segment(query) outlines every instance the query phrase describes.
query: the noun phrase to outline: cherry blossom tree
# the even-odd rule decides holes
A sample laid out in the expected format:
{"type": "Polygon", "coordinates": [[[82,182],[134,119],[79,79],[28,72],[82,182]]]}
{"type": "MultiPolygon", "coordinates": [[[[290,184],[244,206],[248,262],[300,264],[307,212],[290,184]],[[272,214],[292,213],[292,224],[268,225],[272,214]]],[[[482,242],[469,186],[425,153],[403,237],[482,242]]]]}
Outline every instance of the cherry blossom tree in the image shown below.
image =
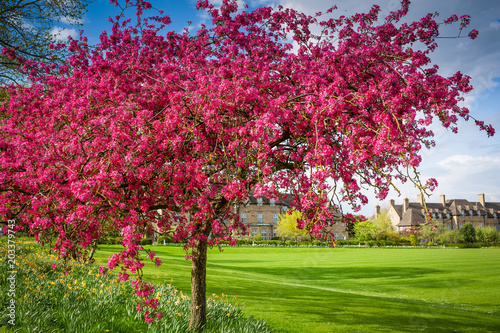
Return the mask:
{"type": "MultiPolygon", "coordinates": [[[[207,248],[224,240],[234,244],[234,235],[246,232],[233,208],[245,202],[248,196],[275,198],[286,192],[295,195],[293,207],[302,213],[297,225],[320,238],[333,220],[330,199],[351,204],[355,209],[367,202],[361,187],[373,187],[380,198],[384,198],[395,181],[414,181],[424,192],[437,186],[433,178],[422,185],[417,171],[422,147],[433,147],[431,125],[436,122],[456,133],[458,119],[473,119],[466,108],[459,105],[463,94],[471,90],[468,77],[459,72],[449,78],[438,75],[438,67],[430,65],[429,54],[435,49],[440,26],[431,14],[414,23],[401,23],[409,8],[409,1],[403,0],[400,8],[378,23],[379,6],[374,6],[369,13],[320,21],[323,14],[308,16],[292,9],[263,7],[250,11],[239,11],[236,2],[225,0],[219,9],[202,0],[196,6],[213,17],[211,27],[202,26],[197,32],[164,32],[170,20],[164,13],[145,20],[143,12],[152,6],[144,0],[125,3],[137,8],[137,25],[117,15],[111,34],[103,33],[96,48],[90,48],[83,38],[52,46],[72,52],[66,63],[59,67],[25,59],[12,49],[4,48],[3,54],[18,62],[20,70],[30,75],[31,86],[7,86],[8,100],[1,105],[0,150],[0,218],[15,219],[36,235],[54,235],[54,249],[63,257],[84,257],[99,236],[118,229],[124,237],[122,251],[111,256],[104,270],[121,267],[120,279],[127,280],[130,272],[141,274],[140,239],[152,227],[172,232],[175,240],[186,242],[192,264],[191,326],[202,327],[206,320],[206,270],[207,248]]],[[[161,318],[151,286],[135,279],[136,293],[144,299],[138,307],[148,322],[161,318]]],[[[459,22],[461,31],[467,28],[469,16],[453,16],[443,23],[459,22]]],[[[480,128],[493,136],[494,128],[476,120],[480,128]]],[[[161,265],[154,252],[146,251],[149,259],[161,265]]],[[[478,34],[473,29],[469,34],[472,39],[478,34]]]]}

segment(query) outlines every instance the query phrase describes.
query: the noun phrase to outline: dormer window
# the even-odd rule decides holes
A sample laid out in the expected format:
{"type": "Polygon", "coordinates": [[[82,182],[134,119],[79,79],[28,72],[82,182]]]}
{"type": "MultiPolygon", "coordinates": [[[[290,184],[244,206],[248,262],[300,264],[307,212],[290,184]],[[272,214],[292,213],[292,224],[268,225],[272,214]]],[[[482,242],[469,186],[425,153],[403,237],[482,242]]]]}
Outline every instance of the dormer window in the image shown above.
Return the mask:
{"type": "Polygon", "coordinates": [[[440,211],[439,216],[439,218],[442,219],[443,217],[443,215],[440,211]]]}
{"type": "Polygon", "coordinates": [[[497,213],[495,212],[493,215],[496,220],[498,217],[497,213]]]}
{"type": "Polygon", "coordinates": [[[477,210],[477,215],[480,216],[481,216],[481,211],[479,210],[477,210]]]}
{"type": "Polygon", "coordinates": [[[450,213],[446,213],[446,217],[449,218],[451,217],[451,214],[450,213]]]}
{"type": "Polygon", "coordinates": [[[462,216],[465,216],[465,211],[463,208],[461,211],[462,216]]]}
{"type": "Polygon", "coordinates": [[[473,210],[471,208],[469,211],[470,216],[474,216],[473,210]]]}

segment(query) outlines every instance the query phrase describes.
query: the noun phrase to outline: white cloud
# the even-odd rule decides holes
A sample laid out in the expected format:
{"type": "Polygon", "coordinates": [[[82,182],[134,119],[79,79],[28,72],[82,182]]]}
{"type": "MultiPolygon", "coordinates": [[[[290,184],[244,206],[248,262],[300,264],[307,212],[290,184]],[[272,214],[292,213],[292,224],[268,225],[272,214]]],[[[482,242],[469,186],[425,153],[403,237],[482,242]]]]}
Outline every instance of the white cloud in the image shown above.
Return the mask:
{"type": "Polygon", "coordinates": [[[476,174],[490,171],[493,172],[500,172],[500,155],[494,156],[475,156],[462,154],[460,155],[454,155],[446,158],[437,164],[446,171],[455,175],[456,176],[472,177],[476,174]]]}
{"type": "Polygon", "coordinates": [[[70,36],[74,38],[78,38],[78,32],[74,29],[69,29],[55,26],[50,32],[51,35],[55,36],[56,39],[60,41],[67,41],[68,37],[70,36]]]}

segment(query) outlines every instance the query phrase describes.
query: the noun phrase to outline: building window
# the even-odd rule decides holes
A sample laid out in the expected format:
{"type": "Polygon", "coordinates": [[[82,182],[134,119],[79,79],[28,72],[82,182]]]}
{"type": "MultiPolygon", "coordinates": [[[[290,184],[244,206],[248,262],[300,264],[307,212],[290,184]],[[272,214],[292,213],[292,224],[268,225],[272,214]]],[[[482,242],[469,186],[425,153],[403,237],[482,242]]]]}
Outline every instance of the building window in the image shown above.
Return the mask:
{"type": "Polygon", "coordinates": [[[262,206],[263,204],[263,199],[261,198],[257,198],[257,206],[262,206]]]}
{"type": "Polygon", "coordinates": [[[451,214],[450,216],[450,213],[446,213],[447,218],[450,218],[451,214]]]}
{"type": "Polygon", "coordinates": [[[242,213],[241,215],[241,219],[240,219],[242,223],[247,223],[247,215],[246,213],[242,213]]]}
{"type": "Polygon", "coordinates": [[[252,236],[255,236],[257,233],[257,229],[252,229],[252,236]]]}
{"type": "Polygon", "coordinates": [[[433,213],[431,214],[432,218],[436,218],[436,213],[433,213]]]}
{"type": "Polygon", "coordinates": [[[343,226],[345,226],[345,222],[344,221],[340,224],[343,226]]]}
{"type": "Polygon", "coordinates": [[[339,238],[339,233],[334,233],[335,240],[338,240],[339,238]]]}
{"type": "Polygon", "coordinates": [[[443,215],[440,211],[439,216],[439,218],[442,219],[443,217],[443,215]]]}
{"type": "Polygon", "coordinates": [[[479,210],[477,210],[477,215],[480,216],[481,216],[481,211],[479,210]]]}
{"type": "Polygon", "coordinates": [[[462,216],[465,216],[465,211],[463,208],[461,211],[462,216]]]}
{"type": "Polygon", "coordinates": [[[447,225],[447,231],[450,231],[451,227],[450,225],[447,225]]]}
{"type": "Polygon", "coordinates": [[[273,238],[277,238],[278,236],[277,230],[275,228],[273,231],[273,238]]]}
{"type": "Polygon", "coordinates": [[[263,214],[257,214],[257,223],[263,223],[263,214]]]}
{"type": "Polygon", "coordinates": [[[464,223],[460,223],[460,228],[462,228],[464,223]]]}
{"type": "Polygon", "coordinates": [[[279,220],[279,215],[277,214],[273,214],[273,223],[277,223],[279,220]]]}
{"type": "Polygon", "coordinates": [[[496,220],[498,217],[497,213],[495,212],[493,215],[493,216],[496,220]]]}
{"type": "Polygon", "coordinates": [[[262,229],[261,232],[262,240],[267,240],[267,231],[266,229],[262,229]]]}
{"type": "Polygon", "coordinates": [[[343,240],[346,240],[347,239],[347,235],[344,233],[342,233],[343,240]]]}
{"type": "Polygon", "coordinates": [[[283,211],[286,212],[288,208],[285,204],[283,207],[283,211]]]}
{"type": "Polygon", "coordinates": [[[275,199],[270,199],[270,206],[275,206],[275,199]]]}

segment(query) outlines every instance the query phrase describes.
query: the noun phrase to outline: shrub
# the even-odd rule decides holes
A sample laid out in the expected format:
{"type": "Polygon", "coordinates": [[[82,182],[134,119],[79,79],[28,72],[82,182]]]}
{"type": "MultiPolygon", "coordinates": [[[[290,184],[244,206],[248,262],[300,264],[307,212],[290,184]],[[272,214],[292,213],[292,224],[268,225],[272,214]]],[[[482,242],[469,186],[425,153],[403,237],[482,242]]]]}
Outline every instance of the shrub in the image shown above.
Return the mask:
{"type": "Polygon", "coordinates": [[[150,238],[143,238],[142,240],[141,238],[140,245],[151,245],[152,243],[152,239],[150,238]]]}
{"type": "Polygon", "coordinates": [[[173,238],[169,236],[159,236],[157,239],[157,244],[169,243],[173,243],[173,238]]]}
{"type": "Polygon", "coordinates": [[[321,241],[319,240],[314,240],[312,243],[312,245],[317,246],[321,246],[321,241]]]}
{"type": "Polygon", "coordinates": [[[261,234],[256,234],[253,236],[253,240],[257,242],[258,241],[262,241],[262,237],[261,234]]]}
{"type": "Polygon", "coordinates": [[[459,233],[455,230],[451,230],[444,232],[439,238],[441,242],[446,243],[459,243],[460,241],[460,237],[459,233]]]}

